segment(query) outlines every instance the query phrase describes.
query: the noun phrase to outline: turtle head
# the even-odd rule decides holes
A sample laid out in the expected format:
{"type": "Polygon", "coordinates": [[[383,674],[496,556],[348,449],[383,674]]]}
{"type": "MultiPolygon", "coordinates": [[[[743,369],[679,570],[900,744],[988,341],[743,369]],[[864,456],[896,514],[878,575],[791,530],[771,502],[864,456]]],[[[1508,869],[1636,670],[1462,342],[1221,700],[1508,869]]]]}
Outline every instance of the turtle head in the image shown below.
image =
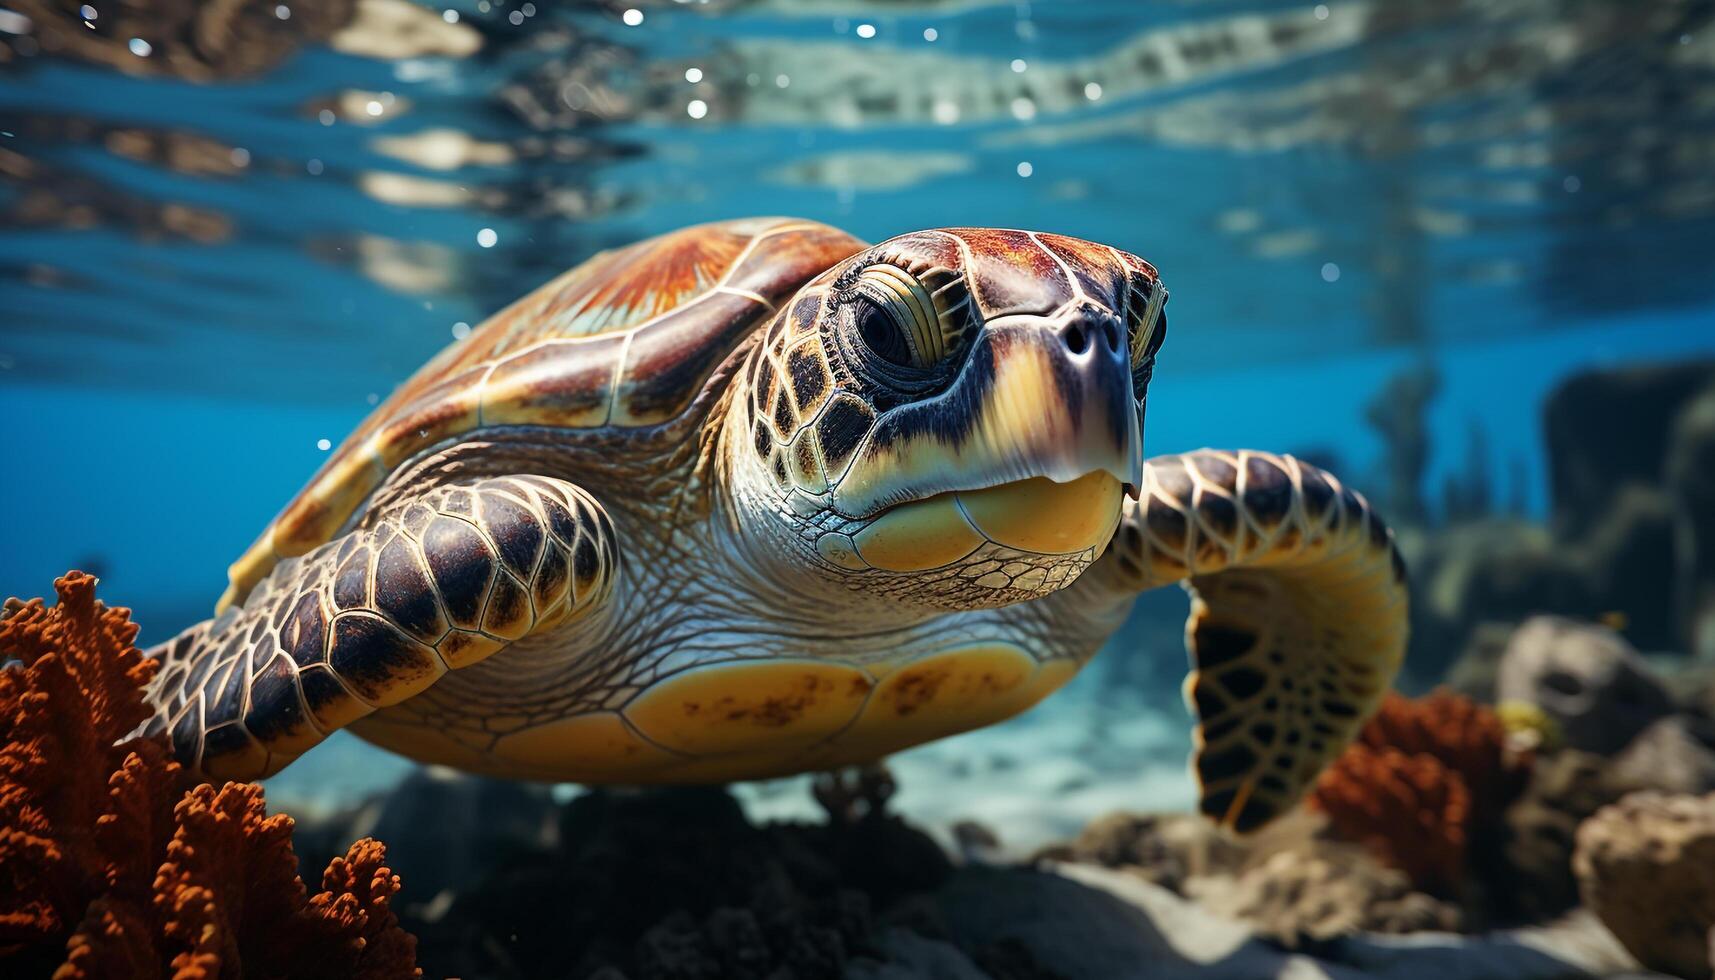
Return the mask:
{"type": "Polygon", "coordinates": [[[1052,235],[1003,230],[953,229],[904,234],[853,256],[811,281],[773,321],[738,383],[741,389],[727,417],[729,482],[745,505],[742,523],[759,522],[802,563],[850,588],[939,608],[980,608],[1033,598],[1070,582],[1099,554],[1116,527],[1125,493],[1135,494],[1141,480],[1141,430],[1147,385],[1164,328],[1165,291],[1150,264],[1108,246],[1052,235]]]}

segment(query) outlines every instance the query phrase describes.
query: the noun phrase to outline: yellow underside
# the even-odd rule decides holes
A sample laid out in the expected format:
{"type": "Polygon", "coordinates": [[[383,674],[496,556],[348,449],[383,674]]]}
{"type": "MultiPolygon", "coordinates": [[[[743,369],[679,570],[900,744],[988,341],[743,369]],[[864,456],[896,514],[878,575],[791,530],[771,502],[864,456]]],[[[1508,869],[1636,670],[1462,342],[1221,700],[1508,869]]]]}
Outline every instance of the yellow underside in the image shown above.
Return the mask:
{"type": "Polygon", "coordinates": [[[854,667],[807,660],[776,660],[711,665],[682,672],[645,689],[620,711],[582,715],[523,730],[494,741],[462,741],[454,728],[402,722],[411,716],[382,712],[352,725],[354,731],[381,746],[417,759],[502,777],[589,783],[709,783],[774,777],[874,761],[911,746],[997,722],[1026,710],[1063,684],[1076,672],[1075,662],[1064,658],[1041,662],[1008,643],[961,647],[900,662],[854,667]]]}

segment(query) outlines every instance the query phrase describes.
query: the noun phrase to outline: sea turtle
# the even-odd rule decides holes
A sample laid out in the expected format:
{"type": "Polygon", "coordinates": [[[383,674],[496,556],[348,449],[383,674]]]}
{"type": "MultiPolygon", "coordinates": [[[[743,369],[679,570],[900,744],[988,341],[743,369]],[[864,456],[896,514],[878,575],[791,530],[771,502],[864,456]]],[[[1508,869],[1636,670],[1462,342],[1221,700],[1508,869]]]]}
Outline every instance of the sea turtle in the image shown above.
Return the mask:
{"type": "Polygon", "coordinates": [[[1375,705],[1399,666],[1406,630],[1404,575],[1389,532],[1363,497],[1307,462],[1255,451],[1202,451],[1144,461],[1140,442],[1147,386],[1165,330],[1165,291],[1153,266],[1116,248],[1052,234],[983,228],[911,232],[875,246],[811,220],[751,219],[688,228],[597,256],[525,297],[434,358],[365,421],[235,565],[216,616],[156,648],[155,722],[184,763],[210,778],[270,775],[341,727],[408,757],[504,777],[590,783],[715,782],[850,766],[1017,714],[1065,683],[1121,625],[1138,591],[1184,581],[1193,595],[1187,631],[1202,811],[1243,832],[1289,808],[1375,705]]]}

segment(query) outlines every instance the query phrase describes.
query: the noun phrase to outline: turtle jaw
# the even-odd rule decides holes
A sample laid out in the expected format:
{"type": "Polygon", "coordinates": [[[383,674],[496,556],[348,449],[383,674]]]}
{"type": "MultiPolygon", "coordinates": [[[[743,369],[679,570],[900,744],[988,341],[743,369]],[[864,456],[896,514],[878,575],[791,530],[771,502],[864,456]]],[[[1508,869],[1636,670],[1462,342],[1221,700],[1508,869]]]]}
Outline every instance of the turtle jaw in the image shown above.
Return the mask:
{"type": "Polygon", "coordinates": [[[828,562],[853,571],[872,569],[893,572],[921,572],[957,564],[982,551],[1015,554],[1027,564],[1061,565],[1098,552],[1113,534],[1120,518],[1123,486],[1111,473],[1099,469],[1067,482],[1035,477],[968,491],[952,491],[889,507],[854,534],[828,533],[817,539],[818,552],[828,562]]]}

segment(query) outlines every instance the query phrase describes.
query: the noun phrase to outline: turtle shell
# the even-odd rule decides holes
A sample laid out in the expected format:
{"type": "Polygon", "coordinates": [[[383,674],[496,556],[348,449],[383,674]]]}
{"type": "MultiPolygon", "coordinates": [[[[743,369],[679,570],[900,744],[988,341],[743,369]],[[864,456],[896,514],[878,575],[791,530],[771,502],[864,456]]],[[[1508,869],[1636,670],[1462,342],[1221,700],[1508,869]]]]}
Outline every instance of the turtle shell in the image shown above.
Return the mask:
{"type": "Polygon", "coordinates": [[[759,218],[695,226],[597,255],[518,301],[436,356],[390,396],[336,449],[324,465],[229,571],[230,585],[218,608],[237,603],[283,558],[301,555],[334,538],[393,469],[436,443],[479,429],[506,425],[631,429],[661,425],[683,412],[722,359],[808,280],[866,246],[838,229],[801,219],[759,218]]]}

